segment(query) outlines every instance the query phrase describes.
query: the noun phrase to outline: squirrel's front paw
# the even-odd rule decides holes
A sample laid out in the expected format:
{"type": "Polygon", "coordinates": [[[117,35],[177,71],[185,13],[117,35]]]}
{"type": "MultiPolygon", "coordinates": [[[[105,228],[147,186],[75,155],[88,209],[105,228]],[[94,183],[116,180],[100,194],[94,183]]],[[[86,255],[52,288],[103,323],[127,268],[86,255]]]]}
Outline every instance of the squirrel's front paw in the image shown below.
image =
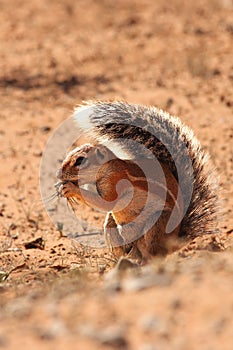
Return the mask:
{"type": "Polygon", "coordinates": [[[58,190],[59,195],[66,198],[73,197],[79,197],[81,195],[79,189],[76,185],[71,182],[67,182],[62,184],[61,184],[58,190]]]}

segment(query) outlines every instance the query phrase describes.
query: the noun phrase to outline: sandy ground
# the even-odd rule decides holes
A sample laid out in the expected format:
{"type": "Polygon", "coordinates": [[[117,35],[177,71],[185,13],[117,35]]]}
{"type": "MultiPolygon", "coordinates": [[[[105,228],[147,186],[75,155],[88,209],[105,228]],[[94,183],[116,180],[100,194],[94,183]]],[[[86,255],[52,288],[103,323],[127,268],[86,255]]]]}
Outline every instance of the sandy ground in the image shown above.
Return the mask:
{"type": "MultiPolygon", "coordinates": [[[[232,0],[158,1],[149,0],[139,1],[84,0],[36,1],[16,0],[12,1],[0,1],[0,93],[1,99],[0,122],[0,306],[0,348],[13,349],[115,349],[155,350],[160,349],[233,349],[233,257],[233,182],[233,4],[232,0]],[[106,251],[91,250],[62,235],[49,219],[40,201],[39,180],[40,161],[47,141],[59,125],[70,115],[75,104],[88,99],[121,99],[132,102],[156,105],[177,115],[192,128],[211,156],[219,175],[224,199],[222,203],[223,215],[218,236],[207,237],[203,235],[177,252],[162,260],[157,259],[142,270],[111,270],[113,264],[106,251]],[[39,239],[34,249],[26,243],[39,239]]],[[[88,211],[83,210],[83,215],[88,218],[88,211]]]]}

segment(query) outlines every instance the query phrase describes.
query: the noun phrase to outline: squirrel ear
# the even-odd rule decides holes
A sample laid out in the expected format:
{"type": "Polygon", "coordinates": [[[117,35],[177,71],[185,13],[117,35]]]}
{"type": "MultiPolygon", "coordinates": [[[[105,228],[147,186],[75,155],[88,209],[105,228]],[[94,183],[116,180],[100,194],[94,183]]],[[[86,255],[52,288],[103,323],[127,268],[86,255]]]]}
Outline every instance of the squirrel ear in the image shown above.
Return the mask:
{"type": "Polygon", "coordinates": [[[104,150],[101,150],[98,148],[97,147],[95,151],[96,155],[96,156],[99,161],[103,161],[106,157],[106,156],[103,151],[104,150]]]}

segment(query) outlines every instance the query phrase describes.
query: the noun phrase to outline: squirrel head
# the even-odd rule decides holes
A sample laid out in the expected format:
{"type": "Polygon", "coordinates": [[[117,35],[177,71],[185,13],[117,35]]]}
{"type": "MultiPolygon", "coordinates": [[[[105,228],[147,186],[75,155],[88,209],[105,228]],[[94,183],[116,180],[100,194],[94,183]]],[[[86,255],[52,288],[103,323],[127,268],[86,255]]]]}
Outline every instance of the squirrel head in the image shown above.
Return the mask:
{"type": "Polygon", "coordinates": [[[102,145],[96,145],[86,144],[80,147],[77,147],[68,153],[63,162],[61,167],[57,172],[57,177],[62,183],[71,182],[78,187],[86,185],[94,191],[97,191],[101,196],[103,198],[109,201],[116,200],[121,193],[127,190],[129,186],[133,186],[138,183],[137,179],[140,178],[139,188],[141,186],[147,190],[147,184],[143,179],[145,176],[142,170],[135,164],[132,161],[119,159],[106,147],[102,145]],[[121,186],[117,190],[117,185],[122,180],[128,180],[128,182],[121,182],[121,186]]]}
{"type": "Polygon", "coordinates": [[[95,175],[97,174],[102,165],[113,159],[116,159],[115,155],[107,148],[105,146],[99,145],[98,146],[89,144],[86,144],[75,148],[67,154],[63,162],[61,168],[57,172],[57,178],[63,182],[71,181],[72,182],[81,185],[85,183],[92,183],[96,181],[95,175]]]}

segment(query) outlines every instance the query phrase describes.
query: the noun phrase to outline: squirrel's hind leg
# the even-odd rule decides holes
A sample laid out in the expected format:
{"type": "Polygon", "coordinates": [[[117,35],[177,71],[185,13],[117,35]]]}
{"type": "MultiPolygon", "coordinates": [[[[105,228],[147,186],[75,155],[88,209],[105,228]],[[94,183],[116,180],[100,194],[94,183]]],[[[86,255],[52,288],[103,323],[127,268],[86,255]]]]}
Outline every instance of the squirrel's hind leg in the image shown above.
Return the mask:
{"type": "Polygon", "coordinates": [[[163,211],[160,217],[150,229],[136,242],[138,250],[139,250],[142,256],[142,263],[145,262],[158,255],[163,256],[177,249],[178,245],[178,236],[180,228],[179,226],[174,229],[171,233],[167,233],[166,230],[167,224],[169,220],[171,213],[170,211],[163,211]]]}

